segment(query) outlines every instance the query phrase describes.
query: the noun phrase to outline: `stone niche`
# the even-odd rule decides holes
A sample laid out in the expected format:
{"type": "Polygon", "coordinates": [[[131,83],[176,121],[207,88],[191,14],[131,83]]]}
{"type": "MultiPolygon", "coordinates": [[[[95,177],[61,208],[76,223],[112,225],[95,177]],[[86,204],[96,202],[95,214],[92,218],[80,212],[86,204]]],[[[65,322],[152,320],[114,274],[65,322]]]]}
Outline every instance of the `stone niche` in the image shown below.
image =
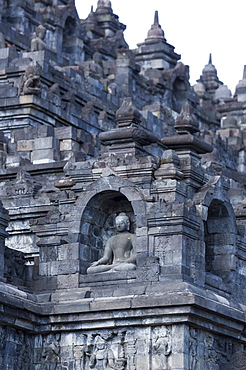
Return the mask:
{"type": "Polygon", "coordinates": [[[206,272],[211,272],[219,275],[221,270],[227,270],[231,267],[227,260],[228,254],[235,243],[233,230],[233,226],[231,218],[224,204],[221,201],[213,200],[208,210],[208,218],[205,224],[205,242],[206,248],[205,259],[206,267],[205,265],[206,272]]]}
{"type": "Polygon", "coordinates": [[[206,284],[216,287],[228,292],[230,291],[229,285],[228,285],[236,268],[236,235],[234,221],[235,223],[235,217],[228,202],[224,202],[214,199],[208,208],[208,214],[207,219],[204,223],[205,260],[206,284]]]}
{"type": "Polygon", "coordinates": [[[86,206],[82,216],[81,229],[81,245],[80,249],[81,273],[85,274],[88,267],[92,262],[97,260],[102,257],[106,241],[115,234],[115,217],[122,212],[126,213],[130,221],[130,232],[135,234],[136,222],[131,202],[121,192],[108,190],[94,195],[86,206]]]}

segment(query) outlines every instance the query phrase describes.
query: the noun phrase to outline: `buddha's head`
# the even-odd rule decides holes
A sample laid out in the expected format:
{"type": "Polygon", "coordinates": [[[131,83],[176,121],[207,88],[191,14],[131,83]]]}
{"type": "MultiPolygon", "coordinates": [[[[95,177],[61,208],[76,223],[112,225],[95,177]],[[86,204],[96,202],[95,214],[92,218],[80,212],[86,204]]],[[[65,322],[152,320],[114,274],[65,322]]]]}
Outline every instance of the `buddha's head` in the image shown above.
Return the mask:
{"type": "Polygon", "coordinates": [[[116,230],[120,232],[123,231],[129,230],[130,226],[130,221],[128,216],[124,213],[120,213],[116,218],[115,220],[116,224],[116,230]]]}

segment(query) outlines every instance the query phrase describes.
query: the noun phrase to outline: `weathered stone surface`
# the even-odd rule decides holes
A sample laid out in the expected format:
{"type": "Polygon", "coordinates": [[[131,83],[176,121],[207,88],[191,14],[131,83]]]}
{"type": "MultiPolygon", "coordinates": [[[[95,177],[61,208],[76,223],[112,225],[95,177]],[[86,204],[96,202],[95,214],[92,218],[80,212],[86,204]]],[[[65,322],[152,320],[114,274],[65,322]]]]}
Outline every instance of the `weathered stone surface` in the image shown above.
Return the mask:
{"type": "Polygon", "coordinates": [[[0,210],[0,369],[42,370],[85,370],[89,369],[156,370],[162,369],[185,370],[244,368],[246,271],[245,184],[246,157],[244,148],[246,123],[245,106],[245,71],[233,97],[219,79],[211,56],[196,86],[190,87],[188,67],[179,62],[180,57],[166,39],[157,12],[146,39],[132,52],[125,42],[123,32],[125,27],[114,13],[110,0],[99,0],[86,19],[80,21],[73,1],[61,0],[54,2],[47,0],[29,2],[12,0],[0,7],[0,115],[0,193],[3,206],[0,210]],[[115,230],[115,220],[120,213],[128,216],[122,229],[115,230]]]}

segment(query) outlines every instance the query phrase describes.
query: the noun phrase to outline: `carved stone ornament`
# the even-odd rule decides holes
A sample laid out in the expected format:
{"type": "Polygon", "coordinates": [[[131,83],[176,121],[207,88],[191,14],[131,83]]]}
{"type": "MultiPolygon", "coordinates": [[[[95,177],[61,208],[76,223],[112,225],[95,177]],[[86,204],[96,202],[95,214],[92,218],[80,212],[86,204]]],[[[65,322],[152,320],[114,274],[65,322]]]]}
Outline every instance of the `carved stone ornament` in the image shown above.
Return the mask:
{"type": "Polygon", "coordinates": [[[31,176],[30,174],[22,169],[17,173],[17,176],[15,182],[11,185],[13,186],[9,186],[6,188],[6,192],[8,196],[13,196],[22,197],[26,195],[30,195],[35,196],[35,195],[41,187],[41,185],[36,182],[31,176]]]}
{"type": "Polygon", "coordinates": [[[195,370],[197,369],[198,357],[198,336],[197,329],[191,327],[189,333],[190,331],[189,344],[189,349],[190,359],[189,357],[190,364],[189,369],[191,370],[195,370]]]}
{"type": "Polygon", "coordinates": [[[213,151],[213,146],[206,142],[193,135],[194,133],[199,132],[199,125],[194,113],[192,106],[185,104],[182,108],[180,115],[177,118],[175,122],[175,128],[178,134],[173,136],[167,137],[163,137],[161,140],[164,145],[171,149],[178,150],[191,150],[199,154],[209,153],[213,151]]]}
{"type": "Polygon", "coordinates": [[[152,369],[155,370],[165,369],[166,370],[170,369],[169,362],[169,356],[171,355],[172,349],[172,345],[171,328],[167,327],[160,327],[162,328],[157,328],[153,330],[153,337],[152,341],[153,345],[152,354],[152,369]]]}
{"type": "Polygon", "coordinates": [[[180,134],[186,133],[190,133],[192,134],[199,131],[199,127],[198,122],[194,114],[194,110],[192,106],[188,104],[182,105],[182,109],[180,114],[177,118],[175,122],[175,127],[176,131],[180,134]]]}
{"type": "Polygon", "coordinates": [[[49,370],[54,370],[57,368],[57,364],[59,361],[60,345],[59,347],[60,335],[58,334],[48,334],[44,339],[42,355],[42,361],[45,365],[44,369],[49,370]]]}
{"type": "Polygon", "coordinates": [[[4,256],[5,260],[4,271],[4,277],[8,280],[6,281],[11,282],[16,278],[22,279],[23,277],[24,270],[25,266],[25,260],[23,252],[14,250],[9,248],[5,247],[5,251],[4,256]]]}
{"type": "Polygon", "coordinates": [[[230,362],[229,363],[225,363],[221,365],[220,369],[227,370],[245,370],[246,368],[246,351],[244,350],[240,351],[237,351],[232,357],[230,362]]]}
{"type": "MultiPolygon", "coordinates": [[[[113,369],[118,370],[122,370],[126,369],[127,362],[124,345],[126,332],[125,331],[119,332],[110,332],[95,333],[81,336],[83,343],[74,347],[74,359],[78,369],[85,370],[89,369],[102,370],[108,370],[113,369]]],[[[61,363],[64,364],[64,359],[61,357],[61,363]]]]}
{"type": "Polygon", "coordinates": [[[21,81],[19,88],[19,95],[30,95],[34,94],[35,95],[39,95],[41,91],[40,86],[40,75],[38,70],[35,66],[31,65],[29,65],[26,70],[24,75],[22,76],[21,81]]]}
{"type": "Polygon", "coordinates": [[[141,122],[140,113],[137,109],[133,106],[131,98],[124,98],[123,102],[120,108],[117,110],[116,115],[116,119],[117,125],[118,127],[137,126],[141,122]]]}
{"type": "Polygon", "coordinates": [[[212,334],[208,333],[206,333],[205,339],[205,343],[204,360],[206,364],[208,370],[219,370],[219,366],[218,363],[219,361],[219,357],[217,352],[215,349],[215,340],[212,334]]]}

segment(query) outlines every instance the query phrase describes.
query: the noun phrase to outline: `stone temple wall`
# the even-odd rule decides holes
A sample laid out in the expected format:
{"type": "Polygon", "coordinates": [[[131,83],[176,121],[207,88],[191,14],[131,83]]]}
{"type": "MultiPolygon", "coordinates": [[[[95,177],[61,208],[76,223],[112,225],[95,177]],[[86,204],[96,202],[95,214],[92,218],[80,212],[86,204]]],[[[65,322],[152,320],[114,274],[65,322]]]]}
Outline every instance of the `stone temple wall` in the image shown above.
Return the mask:
{"type": "Polygon", "coordinates": [[[180,56],[166,40],[156,12],[146,39],[131,51],[124,39],[125,26],[114,13],[110,1],[99,0],[86,19],[80,20],[73,1],[27,0],[0,1],[0,149],[0,368],[11,370],[108,370],[205,370],[246,369],[245,288],[246,277],[245,106],[245,71],[233,97],[228,89],[219,79],[211,55],[196,85],[192,87],[189,82],[189,67],[179,62],[180,56]]]}

